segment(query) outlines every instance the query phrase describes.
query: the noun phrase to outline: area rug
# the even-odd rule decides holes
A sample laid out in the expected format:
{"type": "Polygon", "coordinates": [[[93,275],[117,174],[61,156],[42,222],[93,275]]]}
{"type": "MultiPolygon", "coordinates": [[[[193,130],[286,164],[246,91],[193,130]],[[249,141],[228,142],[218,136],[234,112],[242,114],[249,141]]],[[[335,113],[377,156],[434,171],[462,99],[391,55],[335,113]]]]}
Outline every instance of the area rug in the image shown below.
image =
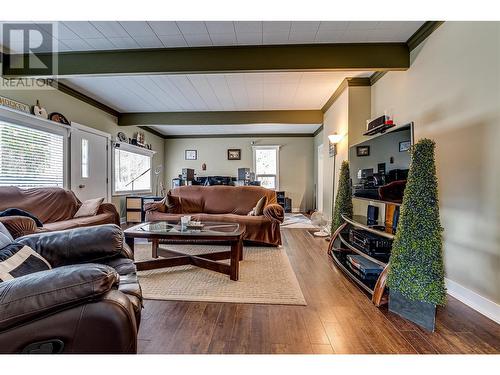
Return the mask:
{"type": "MultiPolygon", "coordinates": [[[[306,305],[305,299],[285,251],[282,247],[277,248],[269,247],[244,247],[244,260],[240,262],[240,273],[238,281],[231,281],[227,275],[196,267],[190,265],[138,272],[139,280],[143,291],[143,295],[145,299],[171,300],[223,302],[265,304],[306,305]]],[[[229,247],[209,245],[163,245],[167,248],[193,254],[198,253],[206,253],[222,251],[229,247]]],[[[135,244],[135,261],[151,259],[151,244],[135,244]]]]}
{"type": "Polygon", "coordinates": [[[312,229],[316,228],[313,224],[312,226],[311,220],[302,214],[298,213],[287,213],[286,212],[284,221],[281,225],[282,228],[293,228],[308,229],[312,229]]]}

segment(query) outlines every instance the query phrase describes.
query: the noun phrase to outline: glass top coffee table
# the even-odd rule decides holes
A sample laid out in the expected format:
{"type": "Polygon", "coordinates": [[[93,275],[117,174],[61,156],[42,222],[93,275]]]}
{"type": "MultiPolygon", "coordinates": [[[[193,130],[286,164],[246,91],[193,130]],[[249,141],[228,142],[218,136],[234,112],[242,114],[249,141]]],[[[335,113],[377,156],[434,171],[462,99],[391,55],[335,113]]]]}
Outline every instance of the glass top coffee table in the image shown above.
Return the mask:
{"type": "Polygon", "coordinates": [[[231,280],[238,280],[239,274],[239,261],[243,259],[243,244],[242,240],[245,229],[242,225],[235,223],[202,222],[202,227],[185,227],[177,222],[160,221],[143,223],[124,230],[125,241],[134,252],[134,238],[145,238],[152,243],[152,260],[135,262],[138,271],[186,265],[192,265],[229,275],[231,280]],[[195,254],[189,254],[174,250],[160,248],[158,244],[169,244],[167,243],[186,244],[225,244],[230,245],[230,250],[213,253],[195,254]],[[218,262],[224,259],[230,259],[230,264],[218,262]]]}

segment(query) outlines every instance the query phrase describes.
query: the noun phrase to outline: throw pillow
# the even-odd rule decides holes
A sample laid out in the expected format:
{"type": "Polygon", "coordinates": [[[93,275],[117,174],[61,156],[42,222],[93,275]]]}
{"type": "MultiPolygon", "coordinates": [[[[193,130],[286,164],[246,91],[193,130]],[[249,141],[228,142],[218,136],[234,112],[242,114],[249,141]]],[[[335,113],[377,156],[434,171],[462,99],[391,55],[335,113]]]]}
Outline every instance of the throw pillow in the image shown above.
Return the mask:
{"type": "Polygon", "coordinates": [[[204,213],[204,205],[203,200],[200,196],[200,198],[189,197],[189,198],[184,197],[180,198],[181,213],[186,214],[204,213]]]}
{"type": "Polygon", "coordinates": [[[32,273],[52,269],[47,260],[28,246],[15,242],[13,242],[0,250],[0,281],[5,281],[32,273]]]}
{"type": "Polygon", "coordinates": [[[104,198],[94,198],[96,199],[91,199],[84,201],[77,211],[74,216],[74,218],[82,217],[95,216],[100,206],[104,200],[104,198]]]}
{"type": "Polygon", "coordinates": [[[261,198],[260,198],[256,205],[248,214],[250,216],[262,216],[263,214],[264,207],[265,207],[267,202],[267,198],[264,196],[261,198]]]}
{"type": "Polygon", "coordinates": [[[0,212],[0,217],[17,216],[24,216],[29,217],[35,221],[37,227],[43,227],[43,223],[34,215],[24,210],[16,208],[10,208],[0,212]]]}

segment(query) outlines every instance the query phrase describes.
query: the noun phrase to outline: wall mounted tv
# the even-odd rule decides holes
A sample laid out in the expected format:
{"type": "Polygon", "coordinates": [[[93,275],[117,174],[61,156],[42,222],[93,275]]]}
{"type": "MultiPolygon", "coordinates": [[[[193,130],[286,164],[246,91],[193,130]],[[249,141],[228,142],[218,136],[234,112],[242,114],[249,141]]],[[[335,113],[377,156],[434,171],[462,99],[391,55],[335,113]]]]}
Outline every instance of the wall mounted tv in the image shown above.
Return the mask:
{"type": "Polygon", "coordinates": [[[353,197],[363,198],[390,202],[401,203],[407,178],[410,161],[409,149],[413,142],[413,122],[392,129],[353,146],[349,148],[350,175],[352,186],[353,197]]]}

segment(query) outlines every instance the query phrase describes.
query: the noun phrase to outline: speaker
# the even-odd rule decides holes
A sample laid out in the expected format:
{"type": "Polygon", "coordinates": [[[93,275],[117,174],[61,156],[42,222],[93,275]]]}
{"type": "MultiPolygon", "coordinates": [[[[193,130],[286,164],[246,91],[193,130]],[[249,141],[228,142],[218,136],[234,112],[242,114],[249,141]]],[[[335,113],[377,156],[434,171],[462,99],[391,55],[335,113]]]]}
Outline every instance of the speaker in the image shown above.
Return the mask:
{"type": "Polygon", "coordinates": [[[368,205],[367,212],[367,224],[369,225],[373,225],[377,224],[378,220],[379,211],[379,207],[371,205],[368,205]]]}
{"type": "Polygon", "coordinates": [[[183,168],[182,171],[182,179],[186,181],[193,181],[194,179],[194,169],[188,168],[183,168]]]}
{"type": "Polygon", "coordinates": [[[250,180],[250,168],[238,168],[238,180],[250,180]]]}
{"type": "Polygon", "coordinates": [[[378,174],[385,175],[386,171],[386,163],[379,163],[377,166],[377,168],[378,174]]]}

